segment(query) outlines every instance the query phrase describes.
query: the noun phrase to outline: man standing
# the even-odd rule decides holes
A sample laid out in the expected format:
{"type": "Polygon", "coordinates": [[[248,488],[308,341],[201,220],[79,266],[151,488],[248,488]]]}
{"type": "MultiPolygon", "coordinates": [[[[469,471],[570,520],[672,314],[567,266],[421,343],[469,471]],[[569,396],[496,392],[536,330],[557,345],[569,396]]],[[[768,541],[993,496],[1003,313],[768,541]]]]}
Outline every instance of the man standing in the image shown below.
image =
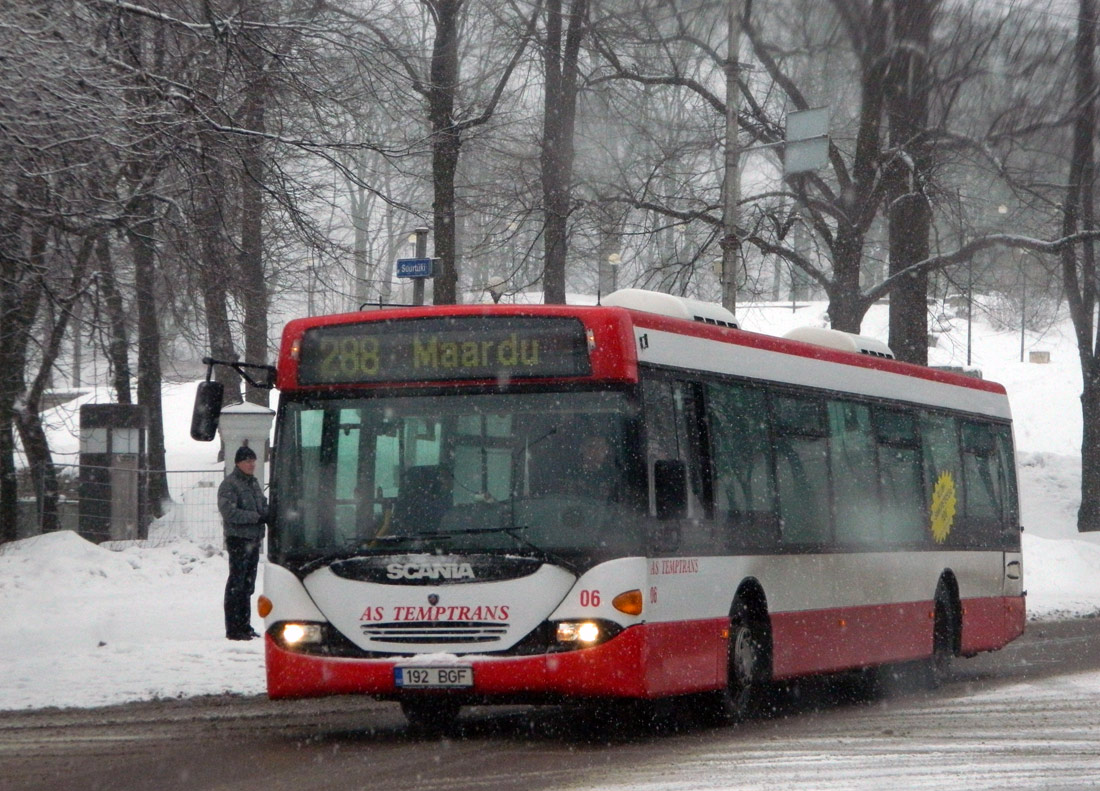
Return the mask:
{"type": "Polygon", "coordinates": [[[257,459],[255,452],[245,445],[235,451],[235,467],[223,481],[218,490],[218,508],[223,520],[225,541],[229,557],[229,575],[225,589],[224,606],[226,637],[231,640],[248,640],[259,636],[250,625],[250,599],[254,590],[261,543],[264,536],[268,504],[255,474],[257,459]]]}

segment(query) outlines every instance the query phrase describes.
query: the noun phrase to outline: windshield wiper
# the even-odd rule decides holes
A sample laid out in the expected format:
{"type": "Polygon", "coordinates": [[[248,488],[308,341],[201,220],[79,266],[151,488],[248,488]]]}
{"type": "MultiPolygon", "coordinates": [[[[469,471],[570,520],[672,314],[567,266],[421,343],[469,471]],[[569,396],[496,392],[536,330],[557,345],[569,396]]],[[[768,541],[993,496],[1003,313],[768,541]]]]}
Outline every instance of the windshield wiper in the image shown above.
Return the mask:
{"type": "Polygon", "coordinates": [[[578,566],[560,555],[542,547],[526,538],[522,532],[531,528],[526,525],[514,526],[503,526],[474,528],[445,532],[438,532],[402,535],[385,535],[363,541],[357,548],[346,548],[309,559],[302,564],[301,571],[308,572],[337,561],[362,557],[361,553],[380,544],[396,544],[402,542],[416,543],[449,540],[461,536],[503,533],[509,536],[519,545],[533,551],[539,559],[559,565],[579,577],[582,572],[578,566]]]}
{"type": "Polygon", "coordinates": [[[503,525],[494,527],[472,528],[453,532],[447,535],[471,535],[497,533],[505,533],[520,545],[532,550],[538,554],[540,558],[565,568],[579,577],[582,569],[561,556],[529,540],[522,532],[531,528],[527,525],[503,525]]]}

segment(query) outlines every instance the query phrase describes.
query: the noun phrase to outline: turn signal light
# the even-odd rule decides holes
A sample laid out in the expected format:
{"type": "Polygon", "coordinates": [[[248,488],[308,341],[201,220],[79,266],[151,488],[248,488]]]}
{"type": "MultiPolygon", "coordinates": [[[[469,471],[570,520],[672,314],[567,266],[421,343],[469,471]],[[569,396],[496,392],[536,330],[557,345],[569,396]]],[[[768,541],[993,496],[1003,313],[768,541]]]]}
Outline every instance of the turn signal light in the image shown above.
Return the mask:
{"type": "Polygon", "coordinates": [[[643,596],[641,590],[635,589],[618,594],[612,601],[613,607],[621,612],[631,615],[641,615],[643,608],[643,596]]]}
{"type": "Polygon", "coordinates": [[[273,608],[273,602],[265,596],[261,595],[257,601],[257,612],[261,618],[265,618],[269,615],[273,608]]]}

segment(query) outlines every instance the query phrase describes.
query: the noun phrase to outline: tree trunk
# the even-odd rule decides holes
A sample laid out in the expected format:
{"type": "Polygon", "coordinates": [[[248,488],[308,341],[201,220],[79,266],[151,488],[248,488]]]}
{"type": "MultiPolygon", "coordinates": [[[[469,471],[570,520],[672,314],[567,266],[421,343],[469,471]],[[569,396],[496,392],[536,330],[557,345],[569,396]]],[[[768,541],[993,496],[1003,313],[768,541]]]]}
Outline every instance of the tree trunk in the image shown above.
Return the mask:
{"type": "Polygon", "coordinates": [[[20,302],[21,290],[18,285],[23,262],[22,235],[23,219],[13,203],[9,204],[5,200],[4,211],[0,211],[0,543],[16,540],[18,532],[18,484],[14,456],[16,448],[12,420],[20,381],[15,374],[12,355],[17,337],[17,323],[15,319],[20,302]]]}
{"type": "MultiPolygon", "coordinates": [[[[926,273],[906,275],[891,291],[889,315],[889,345],[899,360],[927,366],[928,327],[927,322],[928,311],[927,300],[929,278],[926,273]]],[[[931,219],[931,211],[927,197],[917,192],[910,192],[896,198],[890,205],[888,215],[889,239],[889,274],[893,275],[928,257],[931,219]]]]}
{"type": "MultiPolygon", "coordinates": [[[[928,121],[930,89],[928,59],[936,0],[906,0],[893,3],[893,52],[887,77],[887,95],[891,156],[886,167],[889,244],[889,275],[895,275],[928,257],[932,212],[924,189],[931,167],[931,155],[928,146],[919,141],[928,121]]],[[[900,360],[927,365],[927,308],[928,276],[924,273],[903,278],[891,291],[889,344],[900,360]]]]}
{"type": "Polygon", "coordinates": [[[131,371],[129,361],[129,343],[124,302],[116,280],[110,241],[107,232],[103,232],[96,241],[96,252],[99,268],[99,275],[97,282],[104,299],[107,315],[109,338],[106,349],[112,383],[118,404],[132,404],[131,381],[131,371]]]}
{"type": "Polygon", "coordinates": [[[460,66],[458,48],[459,20],[464,0],[436,0],[431,4],[435,11],[436,28],[431,63],[431,84],[429,90],[429,116],[432,135],[433,216],[434,248],[437,265],[433,284],[434,304],[456,304],[458,295],[456,201],[455,184],[461,146],[460,132],[455,125],[454,113],[455,95],[458,87],[460,66]]]}
{"type": "MultiPolygon", "coordinates": [[[[1093,318],[1097,300],[1096,272],[1093,241],[1085,240],[1079,254],[1072,245],[1062,251],[1063,283],[1074,326],[1083,380],[1082,405],[1082,477],[1081,504],[1078,515],[1078,531],[1083,532],[1100,530],[1100,336],[1094,337],[1095,327],[1093,318]]],[[[1096,0],[1080,0],[1074,60],[1076,111],[1066,200],[1063,205],[1063,235],[1095,228],[1093,199],[1096,171],[1094,140],[1097,132],[1096,113],[1097,80],[1095,62],[1097,11],[1096,0]]]]}
{"type": "Polygon", "coordinates": [[[38,414],[30,408],[20,408],[15,411],[15,422],[25,455],[30,476],[34,484],[36,505],[40,520],[39,524],[42,532],[54,532],[60,529],[60,523],[58,511],[59,493],[59,484],[45,432],[38,414]]]}
{"type": "Polygon", "coordinates": [[[1083,383],[1083,391],[1081,397],[1083,423],[1081,467],[1082,473],[1081,483],[1082,491],[1081,503],[1078,514],[1078,532],[1100,531],[1100,488],[1100,361],[1094,359],[1084,372],[1083,383]]]}
{"type": "MultiPolygon", "coordinates": [[[[260,134],[247,137],[243,144],[241,182],[241,242],[239,260],[239,285],[244,317],[244,340],[245,362],[262,366],[269,363],[268,338],[268,304],[264,263],[264,250],[262,225],[265,171],[263,138],[260,134]]],[[[266,130],[266,105],[269,86],[266,76],[264,49],[256,42],[250,41],[243,50],[247,79],[245,89],[246,93],[242,124],[247,129],[260,133],[266,130]]],[[[263,406],[269,406],[269,390],[246,385],[245,401],[263,406]]],[[[247,16],[258,21],[262,16],[262,3],[248,4],[247,16]]]]}
{"type": "MultiPolygon", "coordinates": [[[[239,359],[233,345],[227,309],[227,297],[224,281],[216,274],[204,270],[200,276],[205,318],[210,354],[215,359],[225,361],[235,361],[239,359]]],[[[228,366],[220,365],[213,368],[213,379],[223,385],[222,406],[240,403],[241,377],[236,371],[228,366]]]]}
{"type": "MultiPolygon", "coordinates": [[[[13,540],[17,537],[18,517],[18,480],[14,457],[16,448],[13,427],[25,396],[24,378],[27,361],[27,348],[33,323],[38,312],[42,289],[27,285],[36,270],[41,271],[46,247],[46,238],[40,230],[31,230],[26,252],[8,245],[0,253],[3,270],[0,280],[0,539],[13,540]]],[[[36,192],[37,185],[20,185],[21,197],[36,192]]],[[[17,219],[9,225],[17,232],[21,229],[22,221],[17,219]]]]}
{"type": "Polygon", "coordinates": [[[573,0],[568,12],[564,12],[562,0],[548,0],[544,60],[545,79],[543,140],[540,155],[544,210],[544,299],[547,304],[565,302],[569,220],[574,159],[574,135],[577,107],[580,44],[587,31],[588,15],[588,0],[573,0]]]}
{"type": "MultiPolygon", "coordinates": [[[[269,364],[268,339],[268,304],[263,257],[262,218],[263,206],[263,188],[261,180],[262,164],[261,156],[257,153],[249,156],[242,178],[242,242],[240,257],[241,300],[244,312],[244,331],[245,361],[257,365],[269,364]]],[[[268,407],[269,399],[269,390],[245,384],[245,401],[268,407]]]]}
{"type": "Polygon", "coordinates": [[[126,231],[134,262],[135,294],[137,305],[138,364],[137,390],[138,403],[145,407],[147,423],[147,471],[146,492],[151,513],[157,518],[164,514],[163,504],[169,499],[165,469],[165,448],[161,392],[162,376],[160,357],[161,343],[158,319],[156,285],[156,244],[154,234],[156,224],[151,197],[139,197],[133,201],[132,212],[136,220],[126,231]]]}
{"type": "MultiPolygon", "coordinates": [[[[223,164],[231,154],[220,138],[204,135],[195,161],[197,189],[193,190],[193,218],[199,253],[196,269],[196,276],[202,301],[210,356],[216,360],[237,362],[240,358],[234,346],[228,303],[229,291],[234,282],[226,275],[231,272],[238,283],[243,279],[239,267],[233,268],[228,251],[231,247],[228,225],[223,207],[230,206],[234,196],[223,164]]],[[[229,366],[218,365],[213,368],[213,379],[223,386],[223,406],[241,403],[241,376],[229,366]]],[[[246,212],[242,205],[241,214],[246,212]]]]}
{"type": "MultiPolygon", "coordinates": [[[[40,341],[38,370],[14,414],[15,421],[33,482],[42,532],[53,532],[61,528],[58,512],[59,482],[41,417],[42,396],[50,384],[51,376],[69,326],[73,307],[82,297],[86,271],[96,240],[86,236],[73,266],[68,296],[50,305],[57,309],[50,311],[46,338],[40,341]]],[[[23,318],[33,323],[36,310],[32,313],[28,310],[23,318]]],[[[32,325],[28,323],[26,329],[28,336],[32,325]]],[[[36,293],[42,293],[45,289],[36,289],[36,293]]]]}
{"type": "Polygon", "coordinates": [[[861,294],[860,279],[863,246],[865,237],[861,230],[851,224],[844,224],[838,228],[833,246],[834,259],[833,263],[834,275],[831,282],[825,286],[829,299],[828,313],[831,328],[859,334],[863,318],[870,304],[861,294]]]}

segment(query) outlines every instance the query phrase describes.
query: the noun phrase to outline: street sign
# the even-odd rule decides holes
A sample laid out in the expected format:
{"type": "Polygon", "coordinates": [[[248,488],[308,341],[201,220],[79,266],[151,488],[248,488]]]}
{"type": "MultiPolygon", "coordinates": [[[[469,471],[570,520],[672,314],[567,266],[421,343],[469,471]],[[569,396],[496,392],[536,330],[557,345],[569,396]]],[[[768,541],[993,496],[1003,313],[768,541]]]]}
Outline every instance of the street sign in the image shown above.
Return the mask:
{"type": "Polygon", "coordinates": [[[409,258],[407,259],[398,259],[396,263],[397,264],[396,275],[401,278],[428,278],[433,276],[433,262],[431,258],[409,258]]]}
{"type": "Polygon", "coordinates": [[[818,169],[826,165],[829,145],[828,130],[829,117],[827,107],[789,113],[787,119],[786,144],[784,154],[784,176],[818,169]]]}

